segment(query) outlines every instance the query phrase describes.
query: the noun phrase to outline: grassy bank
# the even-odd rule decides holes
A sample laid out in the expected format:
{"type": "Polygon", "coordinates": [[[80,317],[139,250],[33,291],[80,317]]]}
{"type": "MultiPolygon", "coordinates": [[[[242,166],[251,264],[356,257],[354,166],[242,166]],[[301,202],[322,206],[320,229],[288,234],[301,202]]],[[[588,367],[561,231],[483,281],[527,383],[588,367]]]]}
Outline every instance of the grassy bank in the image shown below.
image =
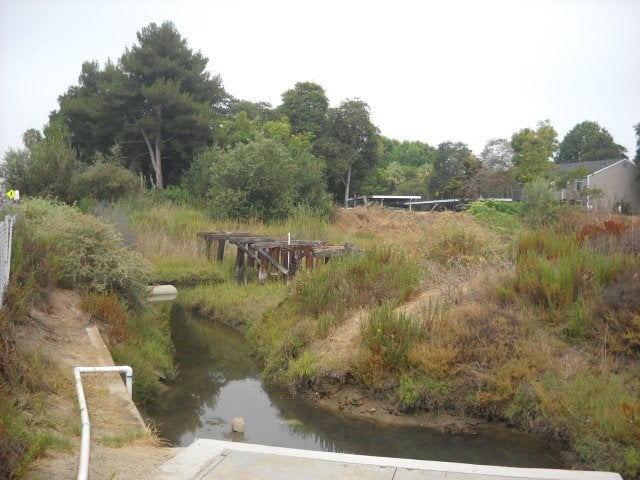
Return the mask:
{"type": "Polygon", "coordinates": [[[233,230],[285,236],[290,230],[308,238],[321,238],[338,244],[349,240],[367,251],[364,255],[334,259],[321,269],[300,273],[292,284],[234,286],[232,261],[208,266],[223,283],[204,285],[180,293],[182,301],[210,318],[248,327],[248,338],[264,366],[265,379],[302,388],[328,379],[322,376],[340,367],[347,378],[370,389],[372,395],[386,397],[400,409],[471,414],[482,418],[500,420],[536,433],[575,454],[575,466],[619,471],[631,479],[640,472],[638,419],[639,363],[637,282],[638,226],[618,220],[618,225],[568,210],[559,212],[558,222],[543,229],[530,229],[517,205],[474,204],[466,214],[420,214],[372,209],[340,212],[332,222],[302,215],[274,224],[214,222],[179,205],[154,205],[157,215],[138,203],[130,218],[147,239],[138,246],[157,267],[177,243],[182,271],[202,269],[204,252],[195,235],[199,230],[233,230]],[[357,312],[364,312],[350,355],[326,365],[332,348],[325,339],[339,337],[357,312]],[[417,302],[425,295],[418,307],[406,311],[398,308],[408,301],[417,302]]]}
{"type": "MultiPolygon", "coordinates": [[[[299,389],[323,382],[347,381],[368,389],[370,395],[387,399],[402,411],[448,412],[501,421],[542,436],[574,454],[574,467],[620,471],[629,480],[640,475],[640,311],[639,278],[640,228],[637,218],[596,218],[571,210],[559,211],[558,221],[540,228],[527,227],[527,216],[514,205],[475,204],[465,214],[400,212],[372,208],[337,211],[331,221],[300,209],[287,220],[269,224],[214,221],[198,209],[150,195],[122,202],[102,212],[145,260],[113,241],[107,228],[59,207],[36,203],[25,217],[45,233],[23,232],[16,236],[18,263],[27,266],[15,276],[20,282],[12,301],[16,309],[28,307],[30,291],[47,282],[62,285],[75,282],[86,292],[83,308],[101,320],[116,360],[129,363],[147,380],[138,381],[136,399],[150,402],[158,392],[158,377],[175,375],[165,310],[137,308],[138,287],[149,281],[178,283],[181,304],[207,317],[247,331],[247,338],[263,364],[265,379],[299,389]],[[276,279],[263,286],[256,283],[234,284],[233,252],[221,263],[205,260],[204,242],[196,237],[199,231],[245,231],[273,236],[324,240],[336,244],[351,242],[364,253],[335,259],[318,269],[300,272],[290,285],[276,279]],[[115,277],[99,271],[100,266],[122,273],[115,277]],[[66,252],[80,244],[84,255],[66,252]],[[96,276],[82,273],[98,268],[96,276]]],[[[35,451],[49,440],[31,439],[23,451],[35,451]]]]}
{"type": "Polygon", "coordinates": [[[99,326],[113,351],[116,361],[133,365],[137,372],[133,398],[143,402],[153,398],[159,389],[158,372],[168,377],[174,373],[169,333],[165,325],[166,314],[161,310],[148,308],[144,303],[149,277],[149,266],[139,254],[125,247],[121,238],[113,228],[69,206],[32,198],[16,208],[17,220],[14,230],[11,281],[6,294],[4,308],[0,315],[0,473],[3,478],[22,478],[26,473],[30,463],[51,447],[64,450],[70,449],[71,438],[80,434],[76,427],[67,426],[67,419],[58,416],[50,404],[52,398],[62,398],[72,404],[76,397],[66,398],[66,392],[73,392],[72,382],[68,375],[61,373],[36,351],[20,351],[14,335],[17,326],[27,324],[34,306],[47,309],[44,292],[57,288],[73,289],[84,296],[82,307],[99,326]]]}
{"type": "Polygon", "coordinates": [[[538,434],[573,453],[577,467],[619,471],[627,478],[636,478],[640,471],[640,401],[640,361],[638,282],[640,271],[638,260],[640,228],[630,220],[606,220],[565,212],[554,228],[529,230],[521,221],[518,212],[489,211],[483,206],[456,218],[446,215],[434,219],[427,229],[404,236],[398,247],[368,251],[363,259],[332,260],[325,268],[298,276],[284,301],[250,327],[250,338],[264,362],[266,377],[302,388],[315,382],[331,381],[314,345],[330,348],[322,339],[329,334],[339,337],[344,320],[363,307],[370,311],[360,323],[359,343],[341,367],[351,375],[343,376],[369,388],[372,394],[389,398],[401,409],[470,414],[492,420],[500,420],[538,434]],[[395,307],[420,293],[435,290],[419,307],[409,312],[395,307]],[[478,223],[469,219],[481,211],[478,223]]]}

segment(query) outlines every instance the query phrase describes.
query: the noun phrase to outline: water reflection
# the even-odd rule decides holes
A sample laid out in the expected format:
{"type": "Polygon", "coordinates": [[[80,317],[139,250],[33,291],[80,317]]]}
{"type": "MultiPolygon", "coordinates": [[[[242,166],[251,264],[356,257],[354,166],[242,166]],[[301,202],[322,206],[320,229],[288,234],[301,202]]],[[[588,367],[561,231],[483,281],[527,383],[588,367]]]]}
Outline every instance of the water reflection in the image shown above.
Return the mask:
{"type": "Polygon", "coordinates": [[[292,399],[286,392],[263,388],[258,377],[259,371],[242,336],[223,325],[206,323],[186,313],[177,305],[172,312],[171,322],[173,339],[180,368],[180,375],[161,398],[158,407],[146,413],[158,426],[162,435],[176,446],[187,446],[196,438],[220,439],[294,448],[385,456],[485,464],[557,468],[561,466],[553,457],[554,453],[543,444],[527,436],[504,430],[491,430],[476,436],[460,436],[443,434],[426,429],[388,426],[382,427],[372,422],[351,417],[335,415],[292,399]],[[245,418],[245,433],[231,433],[231,420],[238,415],[245,418]]]}

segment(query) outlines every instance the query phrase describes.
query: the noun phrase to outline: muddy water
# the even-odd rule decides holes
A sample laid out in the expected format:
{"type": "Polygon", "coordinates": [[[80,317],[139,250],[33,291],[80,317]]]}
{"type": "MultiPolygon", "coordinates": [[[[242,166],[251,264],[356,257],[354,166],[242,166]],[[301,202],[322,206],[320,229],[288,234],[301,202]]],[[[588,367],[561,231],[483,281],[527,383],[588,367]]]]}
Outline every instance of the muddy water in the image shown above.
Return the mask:
{"type": "Polygon", "coordinates": [[[423,428],[413,427],[380,426],[368,421],[341,416],[317,409],[292,398],[285,392],[266,388],[259,380],[259,371],[242,336],[225,326],[205,322],[175,306],[172,312],[171,322],[180,375],[160,398],[159,406],[144,414],[158,426],[161,434],[176,446],[187,446],[196,438],[220,439],[277,446],[382,456],[471,463],[531,467],[561,468],[557,453],[533,438],[507,430],[492,429],[475,436],[449,435],[423,428]],[[246,429],[244,434],[231,433],[231,420],[237,416],[244,417],[246,429]]]}

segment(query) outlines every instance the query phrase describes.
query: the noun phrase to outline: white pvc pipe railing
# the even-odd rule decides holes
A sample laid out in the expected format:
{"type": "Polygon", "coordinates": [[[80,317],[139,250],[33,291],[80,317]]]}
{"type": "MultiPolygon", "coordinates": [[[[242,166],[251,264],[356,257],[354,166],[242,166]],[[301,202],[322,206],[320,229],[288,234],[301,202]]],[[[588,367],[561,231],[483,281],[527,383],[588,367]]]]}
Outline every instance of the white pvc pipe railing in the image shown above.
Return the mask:
{"type": "Polygon", "coordinates": [[[129,366],[103,366],[101,367],[74,367],[74,374],[82,424],[80,457],[77,480],[86,480],[88,475],[90,440],[90,424],[88,412],[81,376],[82,373],[125,373],[125,384],[130,398],[132,398],[133,369],[129,366]]]}

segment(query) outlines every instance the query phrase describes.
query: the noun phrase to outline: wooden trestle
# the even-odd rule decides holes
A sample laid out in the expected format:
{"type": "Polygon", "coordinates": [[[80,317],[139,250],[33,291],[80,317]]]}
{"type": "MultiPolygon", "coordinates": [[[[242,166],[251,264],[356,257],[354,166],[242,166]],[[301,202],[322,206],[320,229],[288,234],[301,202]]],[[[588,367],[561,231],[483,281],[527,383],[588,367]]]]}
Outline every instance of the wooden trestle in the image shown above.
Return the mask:
{"type": "Polygon", "coordinates": [[[212,251],[213,243],[217,240],[216,261],[223,262],[226,244],[232,244],[236,246],[236,264],[235,275],[238,282],[243,284],[245,275],[245,256],[248,269],[258,268],[258,280],[261,284],[265,283],[269,275],[277,276],[282,275],[286,278],[292,278],[303,267],[311,270],[316,265],[328,262],[332,256],[353,252],[353,245],[348,243],[343,245],[327,245],[324,241],[314,240],[290,240],[264,236],[243,232],[229,232],[217,231],[215,232],[200,232],[196,235],[205,240],[206,254],[208,260],[212,259],[212,251]]]}

